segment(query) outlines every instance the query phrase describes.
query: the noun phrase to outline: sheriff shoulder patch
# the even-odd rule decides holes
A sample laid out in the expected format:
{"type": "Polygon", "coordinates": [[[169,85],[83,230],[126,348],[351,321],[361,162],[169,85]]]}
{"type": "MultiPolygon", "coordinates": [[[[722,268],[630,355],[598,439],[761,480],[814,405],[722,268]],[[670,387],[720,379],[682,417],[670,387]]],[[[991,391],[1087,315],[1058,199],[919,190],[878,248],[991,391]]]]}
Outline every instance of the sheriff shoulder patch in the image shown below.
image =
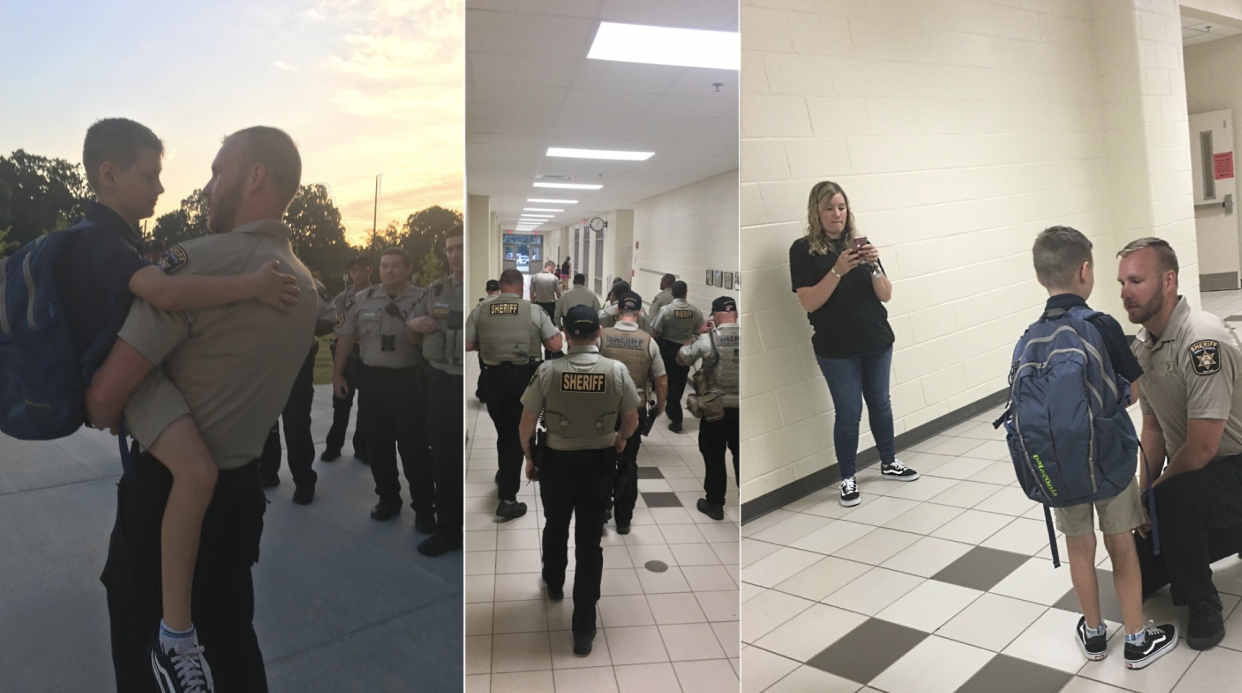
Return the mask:
{"type": "Polygon", "coordinates": [[[178,244],[168,250],[160,256],[156,263],[157,267],[167,274],[172,274],[187,262],[188,257],[184,249],[178,244]]]}
{"type": "Polygon", "coordinates": [[[489,311],[490,315],[517,315],[519,307],[517,303],[494,303],[489,305],[489,311]]]}
{"type": "Polygon", "coordinates": [[[1220,350],[1219,343],[1215,340],[1201,340],[1189,345],[1192,367],[1197,375],[1205,376],[1217,373],[1220,369],[1220,350]]]}
{"type": "Polygon", "coordinates": [[[560,391],[565,392],[590,393],[606,393],[606,375],[599,373],[583,373],[563,372],[561,376],[560,391]]]}

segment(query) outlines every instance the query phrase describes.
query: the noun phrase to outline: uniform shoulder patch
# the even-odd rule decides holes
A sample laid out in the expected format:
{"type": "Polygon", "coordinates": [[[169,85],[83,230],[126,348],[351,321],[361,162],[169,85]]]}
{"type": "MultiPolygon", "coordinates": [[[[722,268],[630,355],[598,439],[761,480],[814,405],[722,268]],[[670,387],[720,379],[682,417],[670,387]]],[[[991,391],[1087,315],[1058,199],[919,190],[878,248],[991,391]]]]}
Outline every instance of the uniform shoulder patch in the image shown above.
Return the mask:
{"type": "Polygon", "coordinates": [[[186,252],[180,244],[178,244],[169,249],[160,256],[155,265],[166,274],[173,274],[189,260],[186,252]]]}
{"type": "Polygon", "coordinates": [[[1205,376],[1217,373],[1220,369],[1220,349],[1219,342],[1215,340],[1200,340],[1193,343],[1188,347],[1194,372],[1198,375],[1205,376]]]}

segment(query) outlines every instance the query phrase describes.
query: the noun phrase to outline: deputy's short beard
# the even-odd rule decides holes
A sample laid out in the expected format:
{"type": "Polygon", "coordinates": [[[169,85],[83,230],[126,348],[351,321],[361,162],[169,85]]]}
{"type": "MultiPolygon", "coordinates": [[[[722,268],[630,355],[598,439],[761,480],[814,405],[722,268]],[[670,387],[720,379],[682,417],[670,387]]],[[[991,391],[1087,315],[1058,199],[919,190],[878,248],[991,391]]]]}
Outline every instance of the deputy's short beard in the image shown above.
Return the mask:
{"type": "Polygon", "coordinates": [[[242,193],[242,187],[240,183],[218,194],[218,201],[211,203],[208,219],[208,229],[210,233],[215,234],[227,233],[233,229],[233,223],[241,203],[242,193]]]}

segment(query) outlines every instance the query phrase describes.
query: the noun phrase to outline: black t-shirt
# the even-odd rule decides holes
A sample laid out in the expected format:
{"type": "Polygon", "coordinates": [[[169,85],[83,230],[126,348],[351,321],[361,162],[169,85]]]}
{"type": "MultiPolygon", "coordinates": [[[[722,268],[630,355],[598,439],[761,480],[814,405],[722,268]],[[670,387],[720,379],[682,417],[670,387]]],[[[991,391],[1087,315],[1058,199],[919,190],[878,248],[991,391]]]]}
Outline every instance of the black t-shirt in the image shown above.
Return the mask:
{"type": "Polygon", "coordinates": [[[62,260],[59,283],[69,311],[75,349],[80,358],[100,334],[107,332],[115,336],[128,314],[133,298],[129,288],[130,279],[138,271],[151,264],[142,254],[142,240],[139,234],[115,212],[106,206],[91,202],[85,216],[88,227],[77,234],[62,260]]]}
{"type": "MultiPolygon", "coordinates": [[[[1137,359],[1129,347],[1128,341],[1120,324],[1112,317],[1103,313],[1088,320],[1099,332],[1104,342],[1113,369],[1130,383],[1134,382],[1143,374],[1143,370],[1137,359]]],[[[1074,294],[1062,294],[1049,297],[1044,311],[1056,309],[1066,310],[1074,306],[1089,307],[1084,299],[1074,294]]]]}
{"type": "MultiPolygon", "coordinates": [[[[875,293],[868,265],[861,264],[844,276],[825,304],[807,316],[814,331],[812,342],[815,353],[821,356],[838,358],[881,350],[891,347],[895,340],[893,332],[887,320],[887,311],[875,293]]],[[[795,241],[790,248],[790,269],[793,291],[818,284],[829,272],[840,256],[832,251],[825,255],[811,255],[808,240],[802,238],[795,241]]]]}

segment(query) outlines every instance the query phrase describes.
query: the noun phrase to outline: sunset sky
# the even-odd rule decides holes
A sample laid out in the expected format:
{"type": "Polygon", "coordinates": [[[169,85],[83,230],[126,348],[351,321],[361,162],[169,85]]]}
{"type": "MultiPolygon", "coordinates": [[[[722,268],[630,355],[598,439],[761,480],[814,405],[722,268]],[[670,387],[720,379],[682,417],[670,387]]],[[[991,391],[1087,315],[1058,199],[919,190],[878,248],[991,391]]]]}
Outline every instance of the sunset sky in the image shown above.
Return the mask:
{"type": "Polygon", "coordinates": [[[129,117],[150,126],[165,141],[164,186],[156,216],[177,208],[181,199],[206,183],[222,136],[250,125],[271,125],[287,130],[299,145],[303,160],[303,183],[326,183],[344,216],[348,239],[357,245],[371,225],[375,174],[384,174],[378,226],[431,205],[463,208],[463,21],[461,0],[271,0],[260,3],[225,0],[213,3],[171,3],[143,0],[97,3],[52,1],[0,5],[0,26],[7,28],[0,49],[0,153],[18,150],[80,162],[83,133],[98,117],[129,117]]]}

